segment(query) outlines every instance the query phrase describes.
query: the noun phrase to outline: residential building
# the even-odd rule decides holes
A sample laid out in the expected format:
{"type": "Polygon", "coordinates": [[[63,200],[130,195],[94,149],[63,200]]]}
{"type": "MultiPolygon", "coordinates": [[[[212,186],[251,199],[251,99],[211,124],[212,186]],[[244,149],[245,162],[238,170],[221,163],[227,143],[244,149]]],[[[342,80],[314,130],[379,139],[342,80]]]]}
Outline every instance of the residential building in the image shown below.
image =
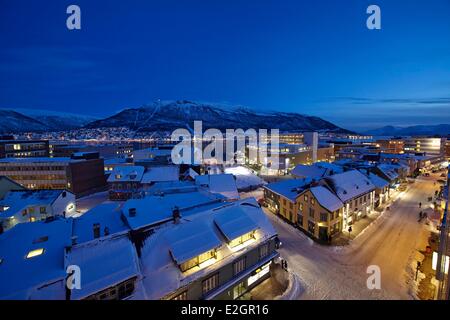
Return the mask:
{"type": "Polygon", "coordinates": [[[16,140],[12,139],[10,140],[6,140],[0,140],[0,158],[12,158],[49,157],[49,140],[16,140]]]}
{"type": "Polygon", "coordinates": [[[66,190],[28,190],[24,191],[12,191],[8,192],[4,199],[0,201],[0,231],[5,231],[20,223],[32,222],[44,220],[57,216],[69,217],[76,212],[76,208],[75,195],[66,190]]]}
{"type": "Polygon", "coordinates": [[[6,176],[25,187],[29,189],[66,189],[73,193],[78,197],[96,191],[100,190],[106,187],[106,181],[104,173],[104,164],[103,159],[99,157],[98,153],[82,153],[80,154],[75,154],[70,158],[14,158],[0,159],[0,175],[6,176]]]}
{"type": "Polygon", "coordinates": [[[144,166],[115,166],[107,181],[109,188],[109,200],[120,200],[124,201],[136,196],[141,192],[142,188],[141,181],[143,177],[145,170],[144,166]]]}
{"type": "Polygon", "coordinates": [[[0,200],[2,200],[6,194],[10,191],[20,191],[27,190],[25,187],[17,183],[9,178],[5,176],[0,176],[0,200]]]}
{"type": "Polygon", "coordinates": [[[356,170],[352,170],[326,177],[320,181],[329,188],[341,200],[344,205],[343,212],[343,228],[345,229],[359,219],[366,216],[373,211],[375,203],[375,185],[362,173],[356,170]]]}

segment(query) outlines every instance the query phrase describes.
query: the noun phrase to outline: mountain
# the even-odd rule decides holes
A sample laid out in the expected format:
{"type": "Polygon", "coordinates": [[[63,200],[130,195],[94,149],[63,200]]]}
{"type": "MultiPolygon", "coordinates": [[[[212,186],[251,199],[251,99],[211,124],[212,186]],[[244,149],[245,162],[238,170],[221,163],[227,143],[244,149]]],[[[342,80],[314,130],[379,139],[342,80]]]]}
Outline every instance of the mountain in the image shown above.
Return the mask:
{"type": "Polygon", "coordinates": [[[30,131],[43,131],[48,130],[47,125],[35,119],[29,117],[17,112],[10,110],[0,110],[0,133],[10,133],[30,131]]]}
{"type": "Polygon", "coordinates": [[[80,128],[93,121],[97,120],[97,118],[92,116],[61,112],[47,110],[18,108],[13,110],[34,119],[35,119],[44,124],[51,130],[60,131],[58,130],[63,130],[80,128]]]}
{"type": "Polygon", "coordinates": [[[178,128],[192,128],[194,121],[199,120],[203,121],[203,130],[210,128],[216,128],[220,130],[241,128],[244,129],[252,128],[257,129],[269,129],[273,128],[282,131],[311,130],[341,132],[350,132],[337,126],[318,117],[303,115],[297,113],[275,112],[257,112],[251,109],[243,107],[232,107],[223,105],[182,100],[178,101],[164,102],[138,108],[132,108],[126,109],[112,116],[102,120],[98,120],[90,123],[85,127],[89,128],[110,127],[127,127],[134,130],[141,131],[172,131],[178,128]]]}
{"type": "Polygon", "coordinates": [[[12,109],[0,109],[0,132],[5,133],[10,133],[29,132],[33,131],[37,132],[44,131],[56,131],[80,128],[96,119],[95,117],[45,110],[39,110],[20,108],[12,109]]]}
{"type": "Polygon", "coordinates": [[[419,125],[407,127],[402,127],[386,126],[381,128],[370,130],[363,134],[382,136],[398,136],[421,135],[436,135],[443,136],[450,135],[450,124],[441,124],[437,125],[419,125]]]}

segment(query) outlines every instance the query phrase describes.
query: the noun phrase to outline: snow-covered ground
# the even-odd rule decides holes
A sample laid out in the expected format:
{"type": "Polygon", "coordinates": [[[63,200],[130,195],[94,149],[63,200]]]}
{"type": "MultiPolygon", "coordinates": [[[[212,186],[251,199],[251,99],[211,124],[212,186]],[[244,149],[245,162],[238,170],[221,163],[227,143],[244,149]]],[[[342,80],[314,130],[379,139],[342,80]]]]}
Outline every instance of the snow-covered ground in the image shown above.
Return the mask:
{"type": "Polygon", "coordinates": [[[267,212],[279,234],[282,245],[280,252],[283,258],[287,260],[290,271],[296,274],[300,280],[303,291],[298,295],[297,299],[414,299],[417,286],[414,281],[414,271],[411,267],[415,262],[418,250],[424,250],[427,244],[429,229],[422,223],[418,223],[418,203],[422,201],[424,209],[430,205],[426,198],[434,193],[436,187],[431,178],[420,178],[391,205],[391,209],[381,216],[363,233],[348,246],[340,250],[333,247],[322,246],[315,243],[300,231],[281,221],[271,213],[267,212]],[[370,264],[380,266],[381,274],[381,290],[369,290],[366,285],[368,277],[367,268],[370,264]]]}

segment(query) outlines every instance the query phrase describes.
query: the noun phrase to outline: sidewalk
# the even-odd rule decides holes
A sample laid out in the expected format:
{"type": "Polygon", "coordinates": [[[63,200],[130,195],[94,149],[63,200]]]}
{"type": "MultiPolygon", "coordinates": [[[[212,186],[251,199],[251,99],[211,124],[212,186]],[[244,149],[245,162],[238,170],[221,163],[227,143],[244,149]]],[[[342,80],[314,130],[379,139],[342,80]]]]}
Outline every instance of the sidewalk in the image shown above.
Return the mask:
{"type": "Polygon", "coordinates": [[[343,230],[341,234],[334,236],[331,245],[337,246],[341,246],[348,245],[350,241],[356,238],[360,234],[374,221],[383,213],[378,211],[373,211],[373,212],[357,221],[352,224],[352,231],[350,234],[347,230],[343,230]]]}

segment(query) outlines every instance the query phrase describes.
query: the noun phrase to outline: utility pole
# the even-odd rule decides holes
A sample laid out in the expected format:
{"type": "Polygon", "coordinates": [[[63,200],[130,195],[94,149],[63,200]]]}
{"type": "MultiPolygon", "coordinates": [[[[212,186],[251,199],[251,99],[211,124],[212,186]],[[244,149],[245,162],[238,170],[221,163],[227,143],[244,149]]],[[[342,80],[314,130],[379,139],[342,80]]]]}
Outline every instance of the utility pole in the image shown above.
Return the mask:
{"type": "Polygon", "coordinates": [[[450,188],[450,164],[448,168],[447,182],[447,186],[448,190],[444,214],[441,222],[440,231],[440,236],[437,262],[436,271],[436,278],[439,282],[438,295],[438,300],[449,300],[450,298],[449,293],[450,273],[446,275],[445,272],[449,246],[449,219],[448,212],[449,208],[450,188]]]}

